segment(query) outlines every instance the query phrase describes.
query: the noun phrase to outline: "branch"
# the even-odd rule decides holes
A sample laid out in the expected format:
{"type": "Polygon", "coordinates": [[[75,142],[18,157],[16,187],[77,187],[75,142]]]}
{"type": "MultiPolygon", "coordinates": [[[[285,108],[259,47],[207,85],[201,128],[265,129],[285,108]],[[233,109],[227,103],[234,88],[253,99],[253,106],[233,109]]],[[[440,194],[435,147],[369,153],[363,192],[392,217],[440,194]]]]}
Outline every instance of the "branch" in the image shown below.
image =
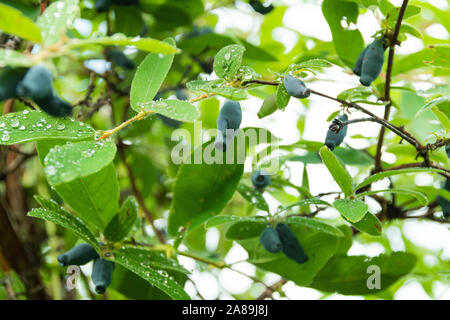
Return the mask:
{"type": "Polygon", "coordinates": [[[123,163],[126,168],[127,172],[130,182],[132,190],[137,200],[145,215],[152,227],[156,235],[161,243],[165,244],[166,242],[165,238],[161,231],[155,227],[154,222],[154,216],[150,211],[145,204],[144,198],[138,189],[136,183],[133,173],[130,166],[127,162],[123,143],[119,140],[117,148],[120,156],[123,163]]]}
{"type": "MultiPolygon", "coordinates": [[[[388,101],[388,104],[385,106],[384,119],[388,120],[392,104],[390,96],[390,89],[394,58],[395,50],[395,46],[398,42],[398,35],[400,30],[401,24],[408,2],[408,0],[403,0],[402,6],[401,6],[395,27],[394,32],[389,40],[390,40],[390,44],[388,61],[386,74],[385,91],[383,99],[384,101],[388,101]]],[[[374,173],[382,171],[381,163],[381,159],[382,149],[385,131],[384,126],[380,130],[377,145],[377,149],[375,159],[375,164],[374,173]]]]}

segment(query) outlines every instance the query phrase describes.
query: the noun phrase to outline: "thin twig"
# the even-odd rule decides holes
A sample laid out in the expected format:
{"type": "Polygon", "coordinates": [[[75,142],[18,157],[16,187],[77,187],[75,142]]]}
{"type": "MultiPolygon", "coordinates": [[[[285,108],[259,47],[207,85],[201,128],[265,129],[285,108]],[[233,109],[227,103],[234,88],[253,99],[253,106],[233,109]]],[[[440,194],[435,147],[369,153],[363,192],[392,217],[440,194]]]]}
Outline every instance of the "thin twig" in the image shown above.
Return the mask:
{"type": "MultiPolygon", "coordinates": [[[[385,107],[384,120],[388,121],[392,104],[390,96],[390,89],[394,58],[395,50],[395,46],[397,43],[402,20],[409,0],[403,0],[403,2],[399,12],[394,31],[390,40],[389,54],[386,74],[385,91],[384,95],[383,100],[389,102],[385,107]]],[[[381,163],[381,159],[382,149],[385,131],[383,126],[380,130],[377,144],[377,148],[376,152],[375,161],[374,173],[382,171],[381,163]]]]}
{"type": "Polygon", "coordinates": [[[132,190],[138,202],[150,224],[156,235],[161,243],[165,244],[166,242],[165,238],[161,231],[155,227],[154,222],[154,216],[147,207],[145,203],[144,199],[142,195],[137,187],[135,179],[131,168],[126,159],[126,155],[124,149],[124,145],[120,140],[117,147],[119,155],[121,158],[122,162],[126,168],[130,182],[132,190]]]}

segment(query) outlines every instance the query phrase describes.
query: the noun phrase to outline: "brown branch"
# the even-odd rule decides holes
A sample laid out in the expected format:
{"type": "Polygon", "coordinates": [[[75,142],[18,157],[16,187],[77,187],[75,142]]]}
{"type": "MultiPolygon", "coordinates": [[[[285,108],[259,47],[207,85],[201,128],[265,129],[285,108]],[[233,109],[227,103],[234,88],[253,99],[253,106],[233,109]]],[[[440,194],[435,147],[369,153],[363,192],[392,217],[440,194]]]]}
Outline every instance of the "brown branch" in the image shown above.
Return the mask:
{"type": "MultiPolygon", "coordinates": [[[[398,35],[400,30],[401,24],[408,2],[408,0],[403,0],[396,23],[394,31],[390,39],[389,54],[386,74],[385,91],[383,99],[384,101],[388,101],[388,103],[385,107],[384,118],[387,122],[388,121],[392,104],[390,96],[390,90],[392,74],[394,58],[395,50],[395,46],[398,42],[398,35]]],[[[375,161],[374,173],[382,171],[381,163],[381,159],[382,149],[385,131],[384,126],[380,130],[378,139],[377,146],[375,161]]]]}
{"type": "Polygon", "coordinates": [[[34,153],[30,154],[23,155],[22,157],[18,158],[15,159],[14,162],[7,167],[3,169],[0,173],[0,181],[4,180],[8,175],[14,172],[22,166],[27,160],[36,155],[37,155],[36,150],[34,153]]]}
{"type": "Polygon", "coordinates": [[[150,211],[145,204],[144,198],[137,187],[135,179],[132,171],[130,166],[126,160],[126,155],[124,149],[124,144],[119,140],[117,148],[119,155],[121,158],[122,162],[126,168],[127,172],[130,182],[132,190],[138,202],[156,235],[161,243],[165,244],[166,242],[165,238],[161,231],[155,227],[154,222],[154,216],[150,211]]]}
{"type": "Polygon", "coordinates": [[[263,300],[266,298],[272,297],[272,295],[274,292],[279,290],[287,281],[288,280],[282,279],[281,279],[271,286],[267,287],[266,288],[261,295],[256,298],[256,300],[263,300]]]}

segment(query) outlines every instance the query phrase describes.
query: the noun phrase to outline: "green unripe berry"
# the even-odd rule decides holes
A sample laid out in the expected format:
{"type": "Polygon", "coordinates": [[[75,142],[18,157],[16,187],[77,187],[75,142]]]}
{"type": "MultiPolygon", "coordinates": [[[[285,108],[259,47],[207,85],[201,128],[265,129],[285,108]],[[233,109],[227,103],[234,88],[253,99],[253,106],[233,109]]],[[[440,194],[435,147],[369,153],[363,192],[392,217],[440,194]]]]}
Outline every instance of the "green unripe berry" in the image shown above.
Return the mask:
{"type": "Polygon", "coordinates": [[[242,112],[241,107],[239,102],[230,100],[227,100],[224,105],[220,111],[216,122],[217,126],[217,132],[215,144],[216,149],[223,151],[227,149],[227,144],[231,141],[237,132],[240,126],[242,119],[242,112]]]}
{"type": "Polygon", "coordinates": [[[385,47],[383,39],[377,39],[368,46],[366,51],[364,55],[361,67],[361,71],[360,82],[365,86],[369,86],[379,75],[382,69],[384,62],[384,55],[385,47]]]}
{"type": "MultiPolygon", "coordinates": [[[[344,127],[337,133],[329,129],[328,129],[325,141],[325,145],[332,151],[333,150],[342,143],[346,135],[347,131],[347,127],[345,124],[344,127]]],[[[348,120],[348,116],[345,114],[338,116],[338,119],[343,122],[348,120]]]]}
{"type": "Polygon", "coordinates": [[[53,77],[50,71],[46,67],[42,66],[32,66],[26,73],[22,80],[18,84],[16,90],[16,94],[21,97],[27,97],[32,99],[36,102],[46,100],[51,98],[53,94],[53,90],[52,85],[53,77]]]}
{"type": "Polygon", "coordinates": [[[272,253],[275,253],[280,252],[281,248],[281,242],[278,233],[274,228],[270,227],[267,227],[261,232],[260,237],[260,242],[263,247],[268,251],[272,253]]]}
{"type": "Polygon", "coordinates": [[[100,257],[93,247],[86,243],[84,243],[74,247],[65,253],[58,256],[57,260],[60,266],[77,265],[83,265],[94,259],[100,257]]]}
{"type": "Polygon", "coordinates": [[[17,86],[20,82],[24,76],[27,70],[23,68],[14,68],[6,67],[0,74],[0,102],[7,99],[16,97],[16,90],[17,86]]]}
{"type": "Polygon", "coordinates": [[[298,98],[306,98],[310,96],[311,91],[305,85],[303,81],[299,79],[287,74],[284,78],[284,85],[288,94],[291,96],[298,98]]]}
{"type": "Polygon", "coordinates": [[[252,173],[251,180],[252,182],[255,187],[259,189],[262,189],[269,185],[271,183],[271,179],[269,174],[263,170],[256,170],[252,173]]]}
{"type": "Polygon", "coordinates": [[[282,250],[285,255],[289,258],[295,261],[300,264],[305,263],[308,259],[305,253],[296,236],[292,232],[288,225],[283,223],[279,223],[276,227],[282,246],[282,250]]]}
{"type": "Polygon", "coordinates": [[[96,293],[103,294],[112,281],[112,274],[115,266],[114,262],[106,260],[101,258],[94,259],[94,262],[91,276],[94,284],[96,293]]]}
{"type": "Polygon", "coordinates": [[[264,99],[263,103],[257,115],[260,119],[272,114],[273,113],[277,110],[276,98],[276,94],[272,94],[264,99]]]}

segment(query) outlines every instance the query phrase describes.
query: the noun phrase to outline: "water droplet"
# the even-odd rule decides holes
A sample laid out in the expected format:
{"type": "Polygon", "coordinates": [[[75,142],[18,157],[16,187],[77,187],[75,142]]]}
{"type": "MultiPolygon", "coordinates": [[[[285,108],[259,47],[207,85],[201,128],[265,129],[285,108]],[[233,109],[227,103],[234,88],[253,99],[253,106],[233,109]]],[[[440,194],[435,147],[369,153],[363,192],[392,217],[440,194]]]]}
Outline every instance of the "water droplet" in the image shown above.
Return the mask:
{"type": "Polygon", "coordinates": [[[23,115],[26,115],[30,113],[30,111],[28,110],[24,110],[23,113],[23,115]]]}
{"type": "Polygon", "coordinates": [[[22,124],[19,128],[19,130],[25,130],[25,126],[23,125],[22,124]]]}
{"type": "Polygon", "coordinates": [[[5,132],[2,136],[1,138],[2,139],[0,140],[5,142],[10,140],[10,136],[9,134],[5,132]]]}
{"type": "Polygon", "coordinates": [[[4,122],[0,122],[0,128],[4,128],[5,127],[5,123],[4,122]]]}
{"type": "Polygon", "coordinates": [[[65,129],[65,125],[63,123],[59,123],[57,126],[57,130],[64,130],[65,129]]]}

